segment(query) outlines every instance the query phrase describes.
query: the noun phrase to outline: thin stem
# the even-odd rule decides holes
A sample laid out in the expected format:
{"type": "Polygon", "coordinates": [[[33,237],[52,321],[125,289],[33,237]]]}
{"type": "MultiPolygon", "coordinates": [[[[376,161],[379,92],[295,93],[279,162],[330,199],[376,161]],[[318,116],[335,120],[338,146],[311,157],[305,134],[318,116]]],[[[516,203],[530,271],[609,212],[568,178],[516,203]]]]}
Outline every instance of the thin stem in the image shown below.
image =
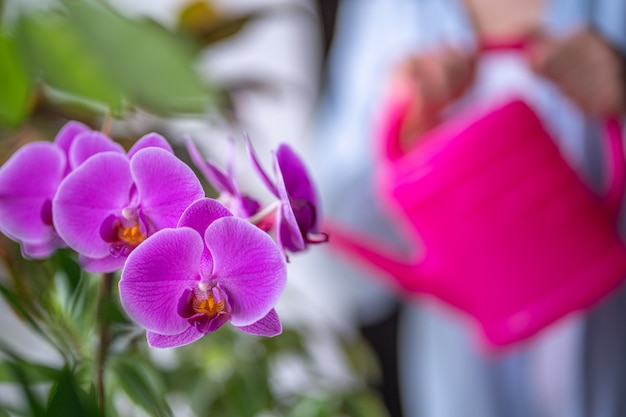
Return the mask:
{"type": "Polygon", "coordinates": [[[101,133],[105,134],[105,135],[109,136],[112,126],[113,118],[112,118],[110,110],[107,110],[106,114],[104,116],[101,128],[101,133]]]}
{"type": "Polygon", "coordinates": [[[99,341],[96,352],[95,361],[96,392],[98,404],[103,416],[106,415],[105,410],[105,402],[104,373],[107,354],[111,341],[110,323],[104,312],[104,303],[109,300],[112,292],[113,279],[114,277],[113,273],[105,273],[102,277],[98,294],[97,303],[97,320],[99,337],[99,341]]]}
{"type": "Polygon", "coordinates": [[[281,202],[282,201],[278,200],[273,203],[265,207],[252,216],[248,218],[248,221],[253,224],[256,224],[271,214],[273,214],[280,206],[281,202]]]}

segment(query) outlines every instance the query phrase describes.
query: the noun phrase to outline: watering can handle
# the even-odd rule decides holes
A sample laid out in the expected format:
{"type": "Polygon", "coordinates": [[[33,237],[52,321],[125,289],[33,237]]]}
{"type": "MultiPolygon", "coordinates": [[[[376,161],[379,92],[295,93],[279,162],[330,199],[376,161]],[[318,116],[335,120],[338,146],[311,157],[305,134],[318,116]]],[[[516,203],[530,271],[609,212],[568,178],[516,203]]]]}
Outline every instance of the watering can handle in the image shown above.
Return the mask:
{"type": "MultiPolygon", "coordinates": [[[[608,116],[603,121],[603,133],[606,167],[608,186],[605,193],[604,199],[607,205],[612,211],[617,212],[621,209],[626,185],[626,164],[622,130],[623,126],[618,116],[608,116]]],[[[403,97],[399,100],[392,101],[387,109],[382,138],[383,147],[380,154],[384,156],[387,160],[394,161],[400,158],[405,152],[400,145],[399,139],[402,122],[410,104],[410,97],[403,97]]],[[[478,49],[480,53],[499,51],[516,51],[525,52],[529,46],[531,39],[525,38],[503,42],[491,40],[483,40],[480,44],[478,49]]]]}
{"type": "MultiPolygon", "coordinates": [[[[606,177],[608,181],[608,186],[605,194],[604,199],[609,208],[618,213],[622,205],[626,184],[626,164],[623,140],[622,125],[618,116],[608,116],[603,121],[603,128],[606,168],[606,177]]],[[[482,53],[503,50],[518,50],[522,52],[528,50],[531,40],[525,37],[512,41],[500,42],[495,40],[485,39],[480,43],[478,50],[482,53]]]]}

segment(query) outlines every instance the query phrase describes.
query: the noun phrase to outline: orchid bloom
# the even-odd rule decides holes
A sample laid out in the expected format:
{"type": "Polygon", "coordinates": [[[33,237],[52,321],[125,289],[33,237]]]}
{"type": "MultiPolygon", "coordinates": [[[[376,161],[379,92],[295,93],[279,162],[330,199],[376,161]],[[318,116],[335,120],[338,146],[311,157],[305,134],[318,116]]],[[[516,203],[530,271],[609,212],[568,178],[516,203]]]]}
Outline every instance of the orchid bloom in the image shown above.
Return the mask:
{"type": "Polygon", "coordinates": [[[274,155],[274,165],[275,183],[271,180],[262,167],[255,153],[249,140],[247,144],[248,153],[254,167],[261,179],[272,194],[280,200],[280,209],[276,211],[276,218],[275,222],[277,241],[283,251],[299,252],[305,250],[308,244],[327,242],[328,236],[320,231],[320,210],[316,191],[304,164],[292,149],[286,144],[281,144],[274,155]]]}
{"type": "Polygon", "coordinates": [[[27,144],[20,148],[0,169],[0,231],[11,239],[20,243],[23,255],[27,258],[47,258],[58,248],[64,246],[64,242],[57,234],[52,221],[52,200],[60,183],[71,169],[69,161],[71,155],[75,154],[76,143],[81,142],[94,135],[101,135],[80,122],[70,121],[61,128],[53,142],[40,141],[27,144]]]}
{"type": "Polygon", "coordinates": [[[282,328],[274,307],[284,288],[286,281],[285,259],[270,236],[244,219],[235,216],[216,200],[205,198],[195,202],[183,212],[177,227],[158,231],[129,255],[119,285],[121,303],[130,318],[147,330],[147,339],[150,347],[167,348],[189,344],[229,322],[243,332],[270,337],[281,333],[282,328]]]}
{"type": "Polygon", "coordinates": [[[246,195],[241,193],[234,178],[234,144],[232,140],[229,141],[230,147],[230,153],[225,172],[221,170],[212,162],[203,158],[192,140],[189,137],[186,141],[187,149],[194,165],[200,170],[210,185],[220,193],[218,199],[222,203],[229,208],[232,213],[239,217],[246,218],[252,216],[258,212],[260,205],[257,201],[246,195]]]}
{"type": "Polygon", "coordinates": [[[83,267],[89,272],[112,272],[122,267],[128,254],[153,233],[167,227],[174,227],[185,208],[194,201],[205,196],[201,185],[192,170],[175,156],[166,140],[156,134],[149,134],[140,139],[126,155],[122,149],[97,152],[83,161],[83,157],[99,149],[99,145],[90,142],[74,159],[79,164],[61,183],[52,203],[53,221],[58,233],[68,246],[79,253],[83,267]]]}

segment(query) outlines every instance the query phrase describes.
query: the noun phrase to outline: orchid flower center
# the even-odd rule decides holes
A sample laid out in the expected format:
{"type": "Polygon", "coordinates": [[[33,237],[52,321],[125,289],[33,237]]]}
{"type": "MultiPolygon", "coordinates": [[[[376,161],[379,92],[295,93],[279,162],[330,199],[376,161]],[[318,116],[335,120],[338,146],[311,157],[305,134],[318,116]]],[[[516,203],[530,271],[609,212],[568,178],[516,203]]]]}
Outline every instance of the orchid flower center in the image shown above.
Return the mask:
{"type": "Polygon", "coordinates": [[[125,242],[128,246],[133,248],[137,246],[146,239],[146,234],[142,232],[138,222],[133,225],[128,227],[119,227],[117,231],[117,235],[120,241],[125,242]]]}
{"type": "Polygon", "coordinates": [[[213,318],[220,314],[228,314],[228,307],[225,299],[219,288],[215,287],[208,291],[204,288],[204,284],[200,284],[199,290],[195,291],[192,296],[191,305],[194,312],[198,314],[204,314],[209,318],[213,318]]]}
{"type": "Polygon", "coordinates": [[[124,209],[121,216],[111,215],[105,219],[101,225],[100,234],[104,241],[110,243],[110,254],[116,257],[121,256],[126,256],[147,238],[148,232],[138,210],[136,209],[124,209]]]}

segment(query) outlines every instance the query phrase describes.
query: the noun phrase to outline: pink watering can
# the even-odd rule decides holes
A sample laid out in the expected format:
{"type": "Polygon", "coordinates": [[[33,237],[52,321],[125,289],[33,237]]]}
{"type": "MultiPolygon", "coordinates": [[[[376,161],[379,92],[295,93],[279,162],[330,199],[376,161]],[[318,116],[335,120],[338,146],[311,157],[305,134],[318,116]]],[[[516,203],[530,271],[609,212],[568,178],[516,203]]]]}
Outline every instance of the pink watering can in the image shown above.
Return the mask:
{"type": "Polygon", "coordinates": [[[406,238],[413,252],[406,257],[380,243],[378,238],[328,223],[330,251],[342,253],[379,271],[390,284],[404,294],[429,294],[476,320],[489,347],[503,346],[525,339],[570,313],[589,307],[619,286],[626,276],[626,249],[618,233],[617,218],[625,183],[625,167],[620,126],[617,120],[606,121],[605,147],[608,157],[607,189],[602,197],[593,194],[566,161],[532,109],[522,100],[515,99],[487,112],[467,115],[448,122],[423,135],[413,149],[405,153],[399,147],[399,130],[407,106],[399,102],[387,108],[378,165],[375,169],[377,192],[389,217],[406,238]]]}

